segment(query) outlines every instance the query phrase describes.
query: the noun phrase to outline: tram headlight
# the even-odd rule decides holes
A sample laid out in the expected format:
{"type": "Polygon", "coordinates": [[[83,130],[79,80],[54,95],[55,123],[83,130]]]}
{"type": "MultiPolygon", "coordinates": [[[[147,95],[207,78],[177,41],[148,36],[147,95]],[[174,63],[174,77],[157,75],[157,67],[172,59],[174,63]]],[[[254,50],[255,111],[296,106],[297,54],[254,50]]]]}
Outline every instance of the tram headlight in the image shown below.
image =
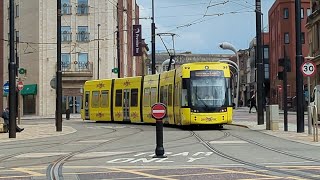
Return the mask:
{"type": "Polygon", "coordinates": [[[221,111],[219,112],[227,112],[227,108],[223,108],[219,110],[221,111]]]}

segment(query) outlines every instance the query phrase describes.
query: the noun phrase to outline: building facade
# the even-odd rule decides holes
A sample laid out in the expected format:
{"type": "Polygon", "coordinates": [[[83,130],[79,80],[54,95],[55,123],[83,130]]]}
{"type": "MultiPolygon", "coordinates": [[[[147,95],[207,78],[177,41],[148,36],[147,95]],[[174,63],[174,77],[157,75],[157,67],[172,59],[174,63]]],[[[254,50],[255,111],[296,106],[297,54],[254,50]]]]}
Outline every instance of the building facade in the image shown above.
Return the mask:
{"type": "MultiPolygon", "coordinates": [[[[273,4],[268,13],[269,21],[269,39],[270,47],[269,45],[270,75],[270,79],[273,79],[270,82],[270,102],[276,104],[282,104],[283,85],[282,81],[278,80],[278,72],[283,70],[278,64],[278,60],[284,57],[284,51],[286,51],[287,56],[290,60],[291,67],[291,71],[287,73],[288,81],[288,99],[293,99],[296,95],[296,42],[295,19],[295,0],[275,0],[277,1],[273,4]]],[[[310,7],[310,0],[301,0],[301,28],[302,54],[304,57],[308,55],[308,32],[306,28],[307,18],[311,12],[310,7]]]]}
{"type": "Polygon", "coordinates": [[[308,55],[313,58],[309,59],[309,60],[313,61],[316,65],[316,72],[317,74],[315,76],[311,77],[311,85],[312,89],[315,85],[320,85],[320,2],[316,0],[312,0],[310,4],[311,9],[311,13],[308,17],[307,20],[307,24],[306,26],[308,30],[308,40],[309,50],[308,55]]]}
{"type": "MultiPolygon", "coordinates": [[[[2,40],[0,42],[0,65],[4,68],[0,68],[0,92],[3,92],[3,86],[4,82],[3,73],[5,67],[4,64],[4,55],[3,57],[4,41],[2,40]]],[[[4,30],[3,26],[4,20],[3,16],[4,14],[4,4],[2,1],[0,4],[0,35],[1,39],[5,39],[4,38],[4,35],[3,30],[4,30]]],[[[0,97],[0,110],[3,110],[4,98],[2,94],[0,97]]]]}
{"type": "MultiPolygon", "coordinates": [[[[132,65],[135,61],[132,55],[132,44],[130,45],[132,37],[132,26],[136,21],[139,9],[134,0],[112,0],[108,1],[102,0],[62,0],[61,4],[62,8],[61,15],[61,30],[62,52],[61,56],[62,68],[63,105],[62,110],[70,109],[71,113],[80,113],[81,103],[82,98],[81,89],[86,80],[108,78],[116,78],[117,74],[113,73],[111,70],[117,67],[117,42],[116,38],[117,24],[117,19],[123,29],[119,28],[122,55],[121,59],[123,72],[122,76],[134,75],[132,72],[132,65]],[[122,13],[117,13],[117,9],[122,11],[122,13]],[[131,73],[124,73],[127,71],[131,73]]],[[[16,31],[15,36],[18,43],[17,47],[18,51],[19,67],[26,69],[26,73],[19,75],[25,84],[20,96],[22,108],[21,109],[23,115],[31,114],[43,116],[54,115],[55,111],[56,91],[52,88],[53,80],[56,74],[57,52],[56,42],[57,32],[57,8],[56,1],[48,0],[30,0],[26,1],[18,0],[15,3],[15,27],[16,31]]],[[[3,19],[5,23],[4,34],[8,35],[8,8],[4,8],[5,15],[3,19]]],[[[5,45],[4,55],[4,59],[9,59],[9,46],[5,45]]],[[[4,67],[4,77],[8,80],[8,70],[4,67]]],[[[9,1],[4,1],[4,7],[9,7],[9,1]]],[[[7,68],[7,63],[3,66],[7,68]]],[[[7,35],[4,39],[8,39],[7,35]]]]}

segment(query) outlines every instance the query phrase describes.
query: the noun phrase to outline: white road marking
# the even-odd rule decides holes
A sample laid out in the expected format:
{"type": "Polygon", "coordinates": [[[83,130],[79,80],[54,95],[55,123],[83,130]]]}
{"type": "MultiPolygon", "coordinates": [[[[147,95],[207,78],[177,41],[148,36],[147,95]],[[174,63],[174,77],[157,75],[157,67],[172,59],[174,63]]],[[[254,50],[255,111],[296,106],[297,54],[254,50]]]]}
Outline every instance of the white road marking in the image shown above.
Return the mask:
{"type": "Polygon", "coordinates": [[[110,156],[122,154],[133,153],[131,152],[91,152],[89,153],[84,153],[75,155],[74,157],[83,158],[88,158],[99,157],[110,156]]]}
{"type": "Polygon", "coordinates": [[[208,143],[213,144],[245,144],[249,142],[244,141],[211,141],[208,143]]]}
{"type": "Polygon", "coordinates": [[[89,140],[85,141],[77,141],[80,143],[101,143],[111,141],[109,140],[89,140]]]}
{"type": "Polygon", "coordinates": [[[63,155],[68,154],[67,152],[63,153],[59,153],[53,152],[55,153],[30,153],[22,154],[14,157],[17,158],[38,158],[52,156],[63,155]]]}

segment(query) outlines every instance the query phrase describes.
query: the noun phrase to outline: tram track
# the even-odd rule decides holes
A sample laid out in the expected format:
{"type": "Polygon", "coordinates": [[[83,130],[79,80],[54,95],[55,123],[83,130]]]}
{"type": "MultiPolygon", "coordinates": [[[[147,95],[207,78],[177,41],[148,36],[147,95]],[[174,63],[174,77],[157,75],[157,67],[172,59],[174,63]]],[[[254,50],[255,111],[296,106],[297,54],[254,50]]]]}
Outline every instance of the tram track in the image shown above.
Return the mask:
{"type": "MultiPolygon", "coordinates": [[[[93,137],[99,137],[104,135],[108,135],[116,132],[118,130],[114,129],[113,128],[111,132],[107,132],[87,136],[83,136],[75,138],[73,138],[65,142],[59,142],[40,144],[37,146],[46,146],[48,147],[39,148],[35,150],[19,152],[20,153],[15,153],[8,155],[0,157],[0,163],[4,161],[12,158],[19,155],[28,153],[32,153],[41,151],[55,147],[59,145],[63,145],[68,144],[72,142],[75,142],[80,141],[84,139],[89,139],[93,137]]],[[[10,148],[7,148],[7,150],[10,150],[10,148]]],[[[14,149],[16,148],[11,148],[14,149]]],[[[47,140],[46,142],[48,142],[47,140]]]]}
{"type": "MultiPolygon", "coordinates": [[[[194,137],[204,146],[209,150],[215,154],[223,158],[228,159],[234,162],[251,167],[272,172],[285,175],[289,175],[295,178],[300,178],[316,180],[319,179],[310,175],[304,174],[300,174],[272,168],[257,164],[242,160],[233,156],[231,156],[221,151],[214,147],[208,142],[203,139],[200,135],[194,132],[194,137]]],[[[228,132],[225,132],[225,134],[232,135],[228,132]]]]}
{"type": "Polygon", "coordinates": [[[144,131],[142,128],[134,128],[136,129],[140,130],[139,131],[129,134],[121,136],[118,137],[108,141],[100,143],[96,145],[91,146],[77,151],[72,152],[57,159],[50,164],[47,169],[47,178],[50,180],[63,180],[62,168],[64,164],[65,163],[71,158],[76,155],[92,150],[107,144],[112,143],[131,136],[136,135],[144,131]]]}
{"type": "Polygon", "coordinates": [[[245,138],[238,135],[232,134],[229,135],[239,139],[249,143],[250,144],[258,146],[264,149],[266,149],[277,153],[291,157],[293,157],[295,158],[304,160],[309,161],[320,163],[320,160],[318,159],[316,159],[308,157],[302,156],[295,154],[287,152],[282,150],[276,149],[271,147],[257,142],[250,139],[245,138]]]}

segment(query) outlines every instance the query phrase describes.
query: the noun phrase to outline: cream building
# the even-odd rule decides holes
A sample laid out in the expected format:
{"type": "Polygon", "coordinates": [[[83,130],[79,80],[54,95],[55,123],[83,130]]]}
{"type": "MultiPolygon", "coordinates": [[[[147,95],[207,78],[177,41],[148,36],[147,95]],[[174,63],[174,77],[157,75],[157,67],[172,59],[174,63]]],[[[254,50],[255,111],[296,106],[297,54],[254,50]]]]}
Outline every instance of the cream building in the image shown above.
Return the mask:
{"type": "MultiPolygon", "coordinates": [[[[116,78],[117,74],[112,73],[112,69],[117,67],[116,35],[117,27],[117,0],[62,0],[62,6],[61,28],[62,36],[62,69],[63,105],[62,110],[70,109],[72,113],[79,113],[81,106],[81,95],[80,90],[86,80],[108,78],[116,78]],[[100,47],[98,56],[98,42],[100,47]]],[[[15,24],[18,53],[19,64],[20,68],[26,69],[27,74],[19,74],[25,85],[20,95],[21,105],[21,112],[23,115],[32,114],[42,116],[55,115],[56,91],[50,85],[50,81],[56,76],[57,52],[56,44],[57,26],[57,1],[49,0],[15,0],[15,24]]],[[[4,1],[4,39],[8,39],[9,22],[8,13],[9,1],[4,1]]],[[[9,59],[9,48],[8,43],[4,45],[4,59],[9,59]]],[[[8,79],[7,61],[3,65],[4,71],[4,80],[8,79]]],[[[131,38],[131,32],[127,33],[123,32],[125,38],[131,38]]],[[[125,45],[122,50],[128,51],[125,45]]],[[[133,7],[136,7],[135,2],[133,7]]]]}

